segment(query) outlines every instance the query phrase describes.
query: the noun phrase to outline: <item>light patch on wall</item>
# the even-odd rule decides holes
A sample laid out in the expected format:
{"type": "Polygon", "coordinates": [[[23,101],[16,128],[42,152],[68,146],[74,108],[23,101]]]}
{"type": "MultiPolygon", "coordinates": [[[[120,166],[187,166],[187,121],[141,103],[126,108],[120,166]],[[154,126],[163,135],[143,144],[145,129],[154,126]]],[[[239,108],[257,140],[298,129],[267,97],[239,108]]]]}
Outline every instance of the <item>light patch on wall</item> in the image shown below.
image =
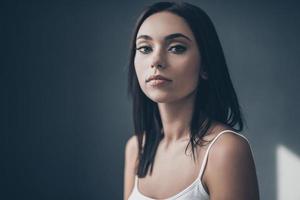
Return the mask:
{"type": "Polygon", "coordinates": [[[278,200],[300,200],[300,186],[299,182],[300,178],[300,157],[298,156],[283,145],[278,145],[277,148],[276,152],[277,162],[277,194],[278,200]]]}

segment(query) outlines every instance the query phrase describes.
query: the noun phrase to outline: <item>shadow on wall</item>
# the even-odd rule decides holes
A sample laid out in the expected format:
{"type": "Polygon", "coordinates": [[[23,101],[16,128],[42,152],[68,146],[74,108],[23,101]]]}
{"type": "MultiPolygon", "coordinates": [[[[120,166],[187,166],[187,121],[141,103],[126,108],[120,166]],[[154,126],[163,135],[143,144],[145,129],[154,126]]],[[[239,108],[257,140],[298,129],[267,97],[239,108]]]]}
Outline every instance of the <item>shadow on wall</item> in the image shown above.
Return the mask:
{"type": "Polygon", "coordinates": [[[282,145],[278,145],[276,154],[277,162],[276,164],[277,168],[277,198],[278,200],[295,199],[295,200],[300,199],[299,183],[298,185],[298,183],[300,179],[300,156],[291,151],[286,147],[282,145]]]}

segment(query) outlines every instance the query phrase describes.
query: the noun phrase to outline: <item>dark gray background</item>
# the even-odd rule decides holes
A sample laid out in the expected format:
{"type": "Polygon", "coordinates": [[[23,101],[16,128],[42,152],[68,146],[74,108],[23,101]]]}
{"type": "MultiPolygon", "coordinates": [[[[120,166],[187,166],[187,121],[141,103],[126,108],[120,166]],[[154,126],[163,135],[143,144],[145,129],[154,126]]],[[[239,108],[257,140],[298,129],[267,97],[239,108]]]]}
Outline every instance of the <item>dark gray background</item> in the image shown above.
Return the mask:
{"type": "MultiPolygon", "coordinates": [[[[0,199],[121,199],[123,190],[124,149],[126,141],[132,133],[131,107],[129,99],[126,94],[126,68],[129,52],[129,41],[135,20],[143,7],[153,1],[102,2],[98,1],[17,1],[9,1],[9,3],[1,3],[1,69],[0,73],[1,93],[0,115],[1,149],[0,199]]],[[[188,1],[203,8],[211,17],[219,34],[224,50],[233,82],[237,91],[248,125],[244,133],[250,140],[256,163],[260,189],[261,199],[276,199],[277,190],[276,163],[276,147],[281,144],[300,156],[299,137],[299,85],[300,65],[299,52],[300,18],[299,5],[294,1],[240,1],[205,0],[201,1],[188,1]]]]}

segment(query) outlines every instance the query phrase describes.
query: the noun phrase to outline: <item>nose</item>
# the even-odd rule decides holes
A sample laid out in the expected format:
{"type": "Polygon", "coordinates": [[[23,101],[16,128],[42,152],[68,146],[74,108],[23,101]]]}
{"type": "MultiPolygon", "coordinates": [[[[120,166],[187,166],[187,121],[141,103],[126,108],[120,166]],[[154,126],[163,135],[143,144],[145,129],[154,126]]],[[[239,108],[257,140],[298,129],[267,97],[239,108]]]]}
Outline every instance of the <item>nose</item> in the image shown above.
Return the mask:
{"type": "Polygon", "coordinates": [[[164,67],[160,64],[153,65],[152,63],[151,68],[155,67],[158,68],[162,68],[164,67]]]}
{"type": "Polygon", "coordinates": [[[150,67],[153,68],[153,67],[158,68],[165,68],[165,60],[164,55],[162,51],[163,50],[157,49],[158,50],[154,51],[152,55],[153,55],[151,65],[150,67]]]}

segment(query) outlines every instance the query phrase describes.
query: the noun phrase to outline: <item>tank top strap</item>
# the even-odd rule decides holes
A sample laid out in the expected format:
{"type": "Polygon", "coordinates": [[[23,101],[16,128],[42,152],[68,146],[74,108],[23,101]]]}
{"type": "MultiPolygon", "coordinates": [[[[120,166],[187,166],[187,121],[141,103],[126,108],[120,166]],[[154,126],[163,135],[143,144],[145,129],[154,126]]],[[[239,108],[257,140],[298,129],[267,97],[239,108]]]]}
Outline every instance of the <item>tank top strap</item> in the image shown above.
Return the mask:
{"type": "Polygon", "coordinates": [[[248,139],[244,136],[234,131],[230,130],[224,130],[220,132],[212,141],[209,145],[204,156],[200,169],[200,171],[198,177],[201,180],[203,173],[205,169],[208,157],[208,156],[210,149],[215,142],[223,133],[227,132],[231,132],[240,136],[247,140],[248,144],[249,143],[248,139]]]}

